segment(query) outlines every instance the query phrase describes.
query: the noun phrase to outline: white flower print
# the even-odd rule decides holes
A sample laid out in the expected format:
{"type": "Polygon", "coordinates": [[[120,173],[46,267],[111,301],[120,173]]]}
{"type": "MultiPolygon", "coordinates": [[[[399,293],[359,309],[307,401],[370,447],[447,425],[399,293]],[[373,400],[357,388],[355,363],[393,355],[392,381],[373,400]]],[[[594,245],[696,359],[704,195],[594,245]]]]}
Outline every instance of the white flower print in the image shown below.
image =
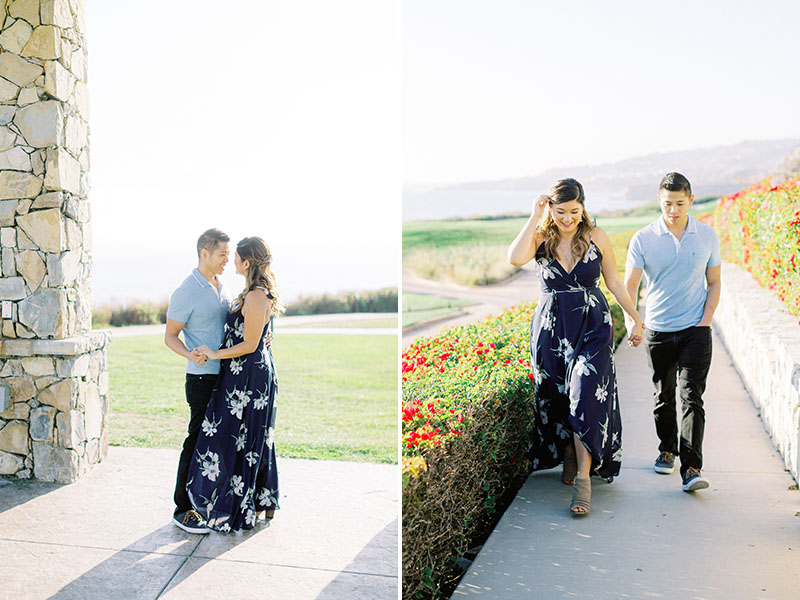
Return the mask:
{"type": "Polygon", "coordinates": [[[598,385],[596,392],[596,399],[602,403],[606,401],[608,393],[604,386],[598,385]]]}
{"type": "Polygon", "coordinates": [[[249,466],[251,466],[255,465],[258,460],[258,453],[257,453],[253,451],[249,451],[245,456],[246,461],[247,461],[249,466]]]}
{"type": "Polygon", "coordinates": [[[545,279],[556,278],[557,273],[545,258],[540,258],[537,262],[541,268],[542,276],[545,279]]]}
{"type": "Polygon", "coordinates": [[[545,310],[542,316],[541,325],[543,330],[548,330],[548,331],[552,330],[555,320],[555,316],[553,312],[549,310],[545,310]]]}
{"type": "Polygon", "coordinates": [[[238,496],[242,496],[243,494],[244,483],[241,475],[232,475],[230,482],[231,489],[234,494],[238,496]]]}
{"type": "Polygon", "coordinates": [[[266,440],[266,444],[268,449],[272,449],[274,444],[274,429],[273,427],[269,427],[267,431],[266,440]]]}
{"type": "Polygon", "coordinates": [[[574,368],[575,372],[580,376],[590,375],[591,371],[589,366],[586,362],[586,355],[579,355],[575,363],[574,368]]]}
{"type": "Polygon", "coordinates": [[[238,437],[235,438],[236,442],[236,450],[239,451],[243,450],[246,443],[247,431],[246,425],[242,424],[239,431],[238,437]]]}
{"type": "Polygon", "coordinates": [[[593,244],[590,244],[589,248],[583,260],[584,263],[588,263],[589,261],[594,260],[596,259],[598,255],[597,254],[595,248],[593,244]]]}
{"type": "Polygon", "coordinates": [[[580,398],[578,394],[573,394],[571,393],[569,398],[570,400],[570,413],[572,416],[576,416],[576,411],[579,404],[580,398]]]}
{"type": "Polygon", "coordinates": [[[258,502],[260,506],[270,507],[271,506],[276,506],[277,504],[275,495],[276,491],[272,491],[266,488],[263,488],[260,493],[258,497],[258,502]]]}
{"type": "Polygon", "coordinates": [[[242,361],[238,360],[234,358],[230,362],[230,370],[233,375],[238,375],[242,370],[242,361]]]}
{"type": "Polygon", "coordinates": [[[245,514],[245,524],[250,525],[255,525],[256,517],[256,513],[252,509],[248,509],[245,514]]]}
{"type": "Polygon", "coordinates": [[[565,338],[561,338],[559,346],[559,349],[563,352],[565,360],[571,360],[574,352],[574,349],[571,344],[570,341],[565,338]]]}
{"type": "Polygon", "coordinates": [[[202,476],[206,477],[212,482],[216,480],[220,473],[218,454],[208,451],[205,455],[201,456],[203,470],[202,471],[202,476]]]}
{"type": "Polygon", "coordinates": [[[245,494],[240,504],[240,508],[243,510],[247,509],[251,501],[254,491],[251,487],[245,494]]]}
{"type": "Polygon", "coordinates": [[[608,324],[612,323],[610,311],[604,311],[603,315],[604,317],[604,323],[608,323],[608,324]]]}
{"type": "Polygon", "coordinates": [[[260,410],[264,409],[269,399],[265,393],[254,400],[254,404],[253,406],[255,410],[260,410]]]}
{"type": "Polygon", "coordinates": [[[230,532],[231,530],[231,528],[229,523],[226,523],[222,525],[219,530],[221,532],[230,532]]]}
{"type": "Polygon", "coordinates": [[[206,416],[202,424],[202,429],[205,435],[210,437],[215,435],[217,431],[217,427],[220,425],[221,421],[215,421],[212,414],[212,419],[210,422],[206,416]]]}
{"type": "Polygon", "coordinates": [[[243,409],[246,407],[250,400],[250,394],[253,393],[249,390],[241,390],[233,389],[227,396],[227,402],[231,415],[235,415],[238,419],[242,420],[243,409]]]}
{"type": "Polygon", "coordinates": [[[234,324],[235,329],[234,330],[234,335],[239,336],[237,337],[243,338],[244,336],[244,321],[242,320],[237,319],[234,324]]]}

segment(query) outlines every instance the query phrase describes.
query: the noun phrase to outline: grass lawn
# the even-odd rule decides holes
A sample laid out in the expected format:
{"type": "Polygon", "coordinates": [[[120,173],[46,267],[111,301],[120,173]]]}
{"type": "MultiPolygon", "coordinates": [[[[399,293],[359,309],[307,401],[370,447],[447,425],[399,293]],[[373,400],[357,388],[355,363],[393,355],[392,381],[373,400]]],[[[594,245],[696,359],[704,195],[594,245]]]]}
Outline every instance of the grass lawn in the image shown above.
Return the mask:
{"type": "MultiPolygon", "coordinates": [[[[291,325],[286,325],[286,327],[297,328],[313,328],[317,327],[332,328],[396,328],[398,323],[397,318],[389,317],[382,317],[378,318],[361,319],[347,320],[333,320],[327,321],[321,320],[310,323],[291,325]]],[[[281,321],[278,321],[279,326],[281,321]]]]}
{"type": "Polygon", "coordinates": [[[470,300],[445,298],[431,295],[413,294],[402,294],[402,301],[403,311],[402,315],[403,319],[402,324],[404,328],[431,318],[459,313],[461,312],[461,307],[476,304],[470,300]]]}
{"type": "MultiPolygon", "coordinates": [[[[397,461],[397,338],[393,336],[347,335],[295,335],[278,333],[273,348],[279,379],[276,443],[279,456],[393,463],[397,461]]],[[[184,393],[185,361],[164,346],[162,335],[119,338],[109,348],[110,399],[109,404],[110,443],[114,445],[172,448],[179,448],[185,436],[189,415],[184,393]]]]}

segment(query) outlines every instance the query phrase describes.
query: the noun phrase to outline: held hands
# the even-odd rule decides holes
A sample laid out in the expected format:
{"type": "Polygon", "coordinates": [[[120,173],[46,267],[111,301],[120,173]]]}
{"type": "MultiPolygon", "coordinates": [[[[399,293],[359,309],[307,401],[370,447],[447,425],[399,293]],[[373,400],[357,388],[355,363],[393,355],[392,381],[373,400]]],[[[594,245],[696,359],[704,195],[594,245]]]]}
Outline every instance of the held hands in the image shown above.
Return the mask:
{"type": "Polygon", "coordinates": [[[641,344],[644,328],[643,323],[640,318],[633,326],[632,328],[629,328],[628,342],[629,346],[633,347],[637,347],[641,344]]]}
{"type": "Polygon", "coordinates": [[[198,364],[202,366],[208,360],[216,360],[218,352],[219,351],[211,350],[207,345],[203,345],[194,349],[192,352],[192,360],[198,364]]]}

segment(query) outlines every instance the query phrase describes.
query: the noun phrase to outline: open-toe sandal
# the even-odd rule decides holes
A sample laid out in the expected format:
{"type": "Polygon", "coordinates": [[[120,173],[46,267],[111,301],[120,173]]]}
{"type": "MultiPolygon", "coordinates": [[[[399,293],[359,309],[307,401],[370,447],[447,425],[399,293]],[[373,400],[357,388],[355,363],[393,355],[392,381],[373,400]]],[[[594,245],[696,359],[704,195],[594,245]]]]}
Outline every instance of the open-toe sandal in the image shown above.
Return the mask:
{"type": "Polygon", "coordinates": [[[589,478],[581,478],[575,477],[573,496],[570,506],[571,513],[575,516],[582,516],[588,514],[590,510],[591,486],[589,478]]]}
{"type": "Polygon", "coordinates": [[[577,457],[573,446],[567,446],[564,456],[563,467],[561,478],[562,483],[569,485],[573,485],[578,471],[577,457]]]}

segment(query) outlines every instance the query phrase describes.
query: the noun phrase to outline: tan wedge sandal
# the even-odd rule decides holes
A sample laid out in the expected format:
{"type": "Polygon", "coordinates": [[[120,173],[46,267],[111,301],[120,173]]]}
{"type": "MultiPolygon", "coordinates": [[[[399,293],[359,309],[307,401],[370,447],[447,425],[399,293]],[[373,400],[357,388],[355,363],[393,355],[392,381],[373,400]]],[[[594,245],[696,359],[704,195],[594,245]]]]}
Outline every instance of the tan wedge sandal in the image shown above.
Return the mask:
{"type": "Polygon", "coordinates": [[[563,468],[561,478],[562,483],[569,485],[573,485],[578,471],[578,466],[576,452],[574,446],[570,443],[565,449],[564,455],[563,468]]]}
{"type": "Polygon", "coordinates": [[[591,486],[589,478],[585,478],[575,477],[573,496],[570,506],[570,510],[573,516],[583,516],[589,514],[590,510],[591,486]]]}

